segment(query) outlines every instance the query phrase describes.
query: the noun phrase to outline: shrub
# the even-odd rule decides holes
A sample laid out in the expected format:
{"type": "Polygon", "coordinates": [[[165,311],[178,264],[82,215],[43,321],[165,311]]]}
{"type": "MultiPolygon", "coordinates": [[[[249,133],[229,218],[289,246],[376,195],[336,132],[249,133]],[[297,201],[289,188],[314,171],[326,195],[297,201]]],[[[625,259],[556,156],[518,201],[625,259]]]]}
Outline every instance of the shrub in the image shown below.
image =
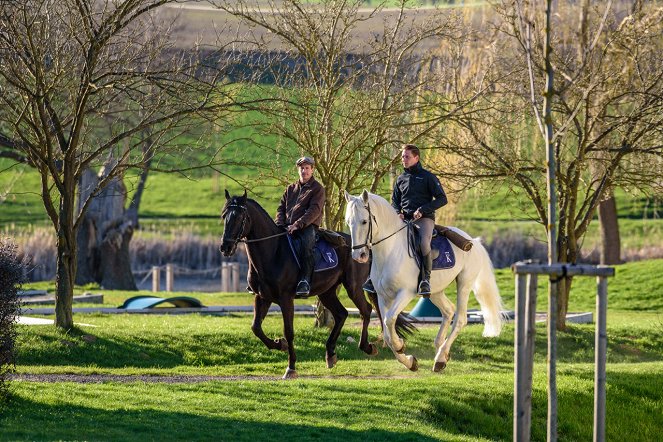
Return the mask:
{"type": "Polygon", "coordinates": [[[7,400],[9,383],[8,375],[14,370],[15,364],[14,360],[15,352],[14,344],[16,335],[15,324],[20,311],[20,307],[17,293],[23,278],[23,267],[17,256],[17,248],[14,243],[0,238],[0,405],[7,400]]]}

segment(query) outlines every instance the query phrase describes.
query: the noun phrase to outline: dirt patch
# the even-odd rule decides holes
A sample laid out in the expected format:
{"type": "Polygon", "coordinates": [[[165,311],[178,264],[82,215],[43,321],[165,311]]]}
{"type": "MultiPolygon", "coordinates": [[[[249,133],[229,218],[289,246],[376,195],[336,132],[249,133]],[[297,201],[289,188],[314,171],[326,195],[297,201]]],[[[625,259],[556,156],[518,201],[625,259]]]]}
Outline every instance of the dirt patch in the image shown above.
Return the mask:
{"type": "MultiPolygon", "coordinates": [[[[176,384],[191,384],[218,381],[230,382],[235,381],[280,381],[282,377],[264,376],[207,376],[203,375],[181,376],[175,375],[171,376],[151,375],[114,375],[98,374],[88,375],[66,374],[14,374],[9,377],[11,381],[26,382],[55,383],[69,382],[82,384],[103,383],[153,383],[176,384]]],[[[407,378],[405,376],[300,376],[299,379],[402,379],[407,378]]]]}
{"type": "Polygon", "coordinates": [[[12,381],[26,382],[33,382],[52,383],[69,382],[86,384],[89,383],[134,383],[138,382],[149,383],[165,383],[169,384],[180,383],[188,384],[215,381],[244,381],[249,380],[270,381],[279,380],[281,377],[257,376],[182,376],[175,375],[171,376],[149,375],[111,375],[99,374],[87,375],[65,374],[14,374],[9,377],[12,381]]]}

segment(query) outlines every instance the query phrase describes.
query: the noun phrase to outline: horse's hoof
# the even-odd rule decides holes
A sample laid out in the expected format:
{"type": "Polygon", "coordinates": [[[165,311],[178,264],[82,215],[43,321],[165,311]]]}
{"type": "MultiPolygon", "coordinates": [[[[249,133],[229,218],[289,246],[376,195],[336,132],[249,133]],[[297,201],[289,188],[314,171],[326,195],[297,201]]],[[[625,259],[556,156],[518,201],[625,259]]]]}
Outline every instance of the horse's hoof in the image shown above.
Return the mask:
{"type": "Polygon", "coordinates": [[[285,352],[287,352],[289,347],[288,348],[288,343],[286,339],[282,338],[276,341],[280,346],[279,350],[285,352]]]}
{"type": "Polygon", "coordinates": [[[433,369],[433,372],[439,372],[446,368],[447,363],[445,362],[439,361],[441,362],[435,362],[433,369]]]}
{"type": "Polygon", "coordinates": [[[326,358],[327,368],[332,369],[330,368],[334,368],[337,362],[337,358],[336,354],[335,354],[330,357],[329,355],[326,355],[326,358]]]}
{"type": "Polygon", "coordinates": [[[369,344],[369,351],[366,353],[370,356],[374,356],[378,355],[379,351],[377,346],[372,344],[369,344]]]}
{"type": "Polygon", "coordinates": [[[298,377],[296,370],[288,368],[287,368],[285,373],[282,379],[285,380],[293,379],[297,379],[298,377]]]}
{"type": "Polygon", "coordinates": [[[418,359],[417,361],[416,357],[412,356],[412,364],[410,368],[409,369],[410,371],[415,372],[417,371],[419,367],[418,364],[418,359]]]}

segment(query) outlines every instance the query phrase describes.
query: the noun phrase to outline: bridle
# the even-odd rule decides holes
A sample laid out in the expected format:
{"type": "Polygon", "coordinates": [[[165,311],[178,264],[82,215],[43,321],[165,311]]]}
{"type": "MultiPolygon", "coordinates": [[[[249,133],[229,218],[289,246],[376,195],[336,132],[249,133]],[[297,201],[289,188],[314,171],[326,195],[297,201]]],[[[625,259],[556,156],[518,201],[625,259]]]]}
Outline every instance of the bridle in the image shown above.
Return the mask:
{"type": "Polygon", "coordinates": [[[370,251],[372,247],[380,243],[393,236],[399,232],[407,227],[412,222],[408,221],[405,221],[405,225],[389,235],[373,243],[373,223],[374,221],[377,227],[377,221],[371,210],[370,204],[367,201],[364,207],[369,213],[369,224],[367,233],[365,241],[363,244],[352,246],[352,249],[355,250],[360,249],[366,247],[370,251]]]}
{"type": "Polygon", "coordinates": [[[247,206],[239,204],[234,202],[227,205],[222,213],[222,217],[224,220],[229,208],[234,208],[241,209],[243,214],[241,227],[238,234],[237,238],[232,239],[233,243],[233,247],[236,247],[239,242],[248,243],[258,242],[261,241],[281,236],[287,234],[287,231],[261,238],[253,239],[247,239],[243,236],[246,226],[247,219],[249,218],[248,214],[248,210],[247,206]]]}

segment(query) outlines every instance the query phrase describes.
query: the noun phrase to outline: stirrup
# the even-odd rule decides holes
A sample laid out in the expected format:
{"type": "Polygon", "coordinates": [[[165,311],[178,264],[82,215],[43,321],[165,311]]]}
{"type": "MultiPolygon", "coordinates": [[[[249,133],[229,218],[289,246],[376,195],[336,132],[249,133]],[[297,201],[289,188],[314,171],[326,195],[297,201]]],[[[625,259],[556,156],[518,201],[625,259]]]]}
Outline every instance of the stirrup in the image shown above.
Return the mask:
{"type": "Polygon", "coordinates": [[[307,280],[301,279],[303,280],[300,280],[296,288],[296,296],[308,296],[310,292],[310,285],[307,280]]]}
{"type": "Polygon", "coordinates": [[[365,283],[363,284],[362,289],[367,292],[371,293],[376,294],[376,290],[373,285],[371,278],[367,279],[365,283]]]}
{"type": "Polygon", "coordinates": [[[431,294],[430,284],[428,280],[423,278],[419,285],[417,295],[427,296],[431,294]]]}

